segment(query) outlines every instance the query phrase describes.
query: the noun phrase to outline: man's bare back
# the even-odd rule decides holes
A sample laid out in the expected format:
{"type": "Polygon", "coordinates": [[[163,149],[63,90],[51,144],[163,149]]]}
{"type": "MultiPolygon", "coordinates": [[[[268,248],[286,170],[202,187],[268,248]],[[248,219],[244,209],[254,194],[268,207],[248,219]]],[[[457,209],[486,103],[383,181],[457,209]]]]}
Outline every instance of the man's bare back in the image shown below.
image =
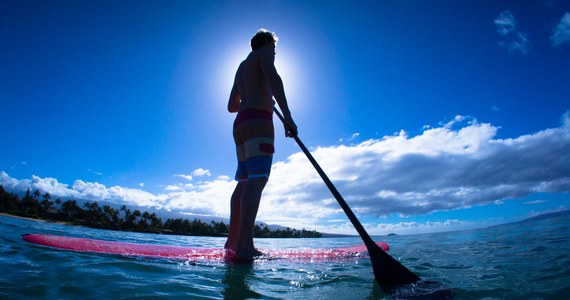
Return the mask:
{"type": "Polygon", "coordinates": [[[237,87],[237,91],[241,97],[240,111],[248,109],[258,109],[268,111],[272,111],[273,107],[273,94],[271,91],[266,74],[274,76],[279,76],[273,66],[274,50],[269,47],[264,47],[251,52],[248,56],[240,65],[236,74],[235,83],[237,87]]]}
{"type": "Polygon", "coordinates": [[[283,82],[274,65],[275,57],[275,43],[271,43],[267,42],[265,46],[252,51],[244,61],[240,65],[236,74],[228,105],[228,109],[231,113],[251,109],[257,109],[272,112],[274,103],[273,97],[285,115],[287,136],[291,136],[290,132],[296,134],[297,127],[291,117],[284,91],[283,82]]]}

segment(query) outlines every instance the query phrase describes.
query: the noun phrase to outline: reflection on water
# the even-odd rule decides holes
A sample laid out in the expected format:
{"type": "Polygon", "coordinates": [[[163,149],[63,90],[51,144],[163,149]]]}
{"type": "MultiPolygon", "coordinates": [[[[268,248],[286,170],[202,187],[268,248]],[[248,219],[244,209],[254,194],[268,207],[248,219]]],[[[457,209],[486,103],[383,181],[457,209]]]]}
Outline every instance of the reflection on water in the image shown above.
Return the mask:
{"type": "Polygon", "coordinates": [[[262,295],[250,289],[251,281],[254,280],[253,264],[228,264],[225,273],[222,283],[223,282],[226,286],[222,293],[224,299],[259,299],[263,297],[262,295]]]}
{"type": "MultiPolygon", "coordinates": [[[[453,299],[455,295],[449,287],[439,282],[426,280],[422,280],[413,284],[385,286],[381,288],[385,293],[396,299],[439,299],[437,300],[453,299]]],[[[379,299],[378,297],[369,299],[379,299]]]]}

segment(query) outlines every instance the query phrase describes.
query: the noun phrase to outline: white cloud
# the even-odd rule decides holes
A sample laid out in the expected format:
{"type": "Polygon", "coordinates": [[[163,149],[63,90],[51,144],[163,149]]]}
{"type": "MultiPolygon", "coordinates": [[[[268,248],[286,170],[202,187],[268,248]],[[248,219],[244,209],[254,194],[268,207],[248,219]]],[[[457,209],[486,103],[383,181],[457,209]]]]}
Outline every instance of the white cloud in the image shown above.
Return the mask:
{"type": "Polygon", "coordinates": [[[523,204],[528,205],[539,204],[548,202],[545,200],[535,200],[533,201],[524,202],[523,204]]]}
{"type": "Polygon", "coordinates": [[[450,220],[442,221],[426,221],[425,223],[411,222],[402,222],[393,224],[387,223],[378,224],[374,230],[383,234],[386,234],[398,232],[400,234],[413,234],[429,232],[442,232],[454,230],[465,229],[469,229],[475,227],[476,225],[472,223],[454,219],[450,220]]]}
{"type": "Polygon", "coordinates": [[[227,181],[232,179],[228,176],[226,175],[225,175],[221,175],[216,179],[220,180],[224,180],[227,181]]]}
{"type": "Polygon", "coordinates": [[[117,203],[124,202],[128,204],[138,205],[147,207],[154,206],[160,206],[163,200],[163,196],[159,195],[158,196],[148,192],[138,189],[127,188],[118,186],[114,186],[106,189],[108,195],[107,200],[117,203]]]}
{"type": "Polygon", "coordinates": [[[185,179],[189,181],[192,181],[193,178],[192,175],[179,174],[175,174],[174,177],[179,177],[185,179]]]}
{"type": "Polygon", "coordinates": [[[524,33],[517,32],[515,40],[511,43],[511,45],[508,51],[517,52],[524,55],[528,53],[531,44],[527,37],[527,34],[522,34],[524,33]]]}
{"type": "Polygon", "coordinates": [[[499,15],[494,21],[497,31],[500,35],[505,36],[511,33],[515,30],[517,22],[516,21],[513,15],[510,11],[507,10],[500,13],[499,15]]]}
{"type": "Polygon", "coordinates": [[[206,176],[210,177],[211,175],[210,171],[206,169],[200,168],[196,169],[189,175],[185,174],[175,174],[174,177],[179,177],[185,179],[189,181],[192,181],[194,177],[201,177],[206,176]]]}
{"type": "Polygon", "coordinates": [[[529,51],[531,43],[530,42],[527,37],[527,35],[519,32],[517,32],[515,36],[508,41],[506,42],[500,42],[499,44],[500,46],[505,48],[512,54],[519,54],[526,55],[529,51]]]}
{"type": "MultiPolygon", "coordinates": [[[[471,229],[481,227],[481,223],[468,222],[455,219],[441,221],[411,222],[385,223],[361,223],[368,233],[372,235],[386,235],[391,233],[406,234],[414,234],[432,232],[441,232],[471,229]]],[[[329,233],[348,234],[355,235],[356,231],[351,223],[345,220],[335,220],[334,224],[327,224],[318,220],[291,218],[292,219],[278,219],[272,220],[279,224],[295,228],[310,228],[317,231],[329,233]]],[[[500,222],[485,222],[486,226],[495,225],[500,222]]]]}
{"type": "Polygon", "coordinates": [[[550,38],[552,43],[555,47],[560,45],[564,43],[570,42],[570,12],[564,14],[559,23],[556,27],[553,34],[550,38]]]}
{"type": "Polygon", "coordinates": [[[100,172],[98,172],[92,169],[89,169],[85,172],[96,175],[101,176],[104,174],[100,172]]]}
{"type": "Polygon", "coordinates": [[[3,172],[0,172],[0,185],[1,185],[6,188],[22,190],[19,187],[19,183],[24,180],[18,180],[9,176],[5,171],[1,171],[3,172]]]}
{"type": "Polygon", "coordinates": [[[204,182],[194,186],[185,186],[179,189],[175,189],[165,194],[159,195],[165,208],[189,212],[196,214],[222,216],[229,217],[229,200],[235,186],[233,180],[218,179],[204,182]]]}
{"type": "Polygon", "coordinates": [[[166,186],[165,190],[168,191],[178,191],[182,189],[180,186],[174,185],[170,185],[166,186]]]}
{"type": "Polygon", "coordinates": [[[78,193],[82,196],[88,199],[106,199],[111,195],[107,189],[104,185],[99,183],[85,182],[81,180],[76,180],[72,187],[72,191],[78,193]]]}
{"type": "Polygon", "coordinates": [[[529,51],[531,43],[528,38],[527,34],[522,33],[516,31],[517,22],[514,16],[511,12],[507,10],[500,13],[498,17],[494,21],[497,31],[500,35],[504,37],[504,41],[499,42],[499,46],[507,49],[509,53],[514,54],[519,54],[526,55],[529,51]]]}
{"type": "MultiPolygon", "coordinates": [[[[397,135],[363,141],[359,144],[318,147],[311,152],[354,211],[361,216],[383,217],[395,213],[405,216],[494,204],[513,198],[520,198],[536,193],[568,193],[570,187],[570,113],[562,116],[562,126],[508,139],[496,139],[497,127],[470,118],[458,116],[452,121],[433,128],[426,129],[419,135],[409,136],[403,130],[397,135]]],[[[107,187],[101,183],[76,180],[71,187],[52,178],[16,179],[1,171],[0,182],[5,188],[19,190],[40,189],[57,197],[73,197],[77,199],[110,201],[115,203],[151,206],[206,215],[229,216],[229,201],[236,183],[228,176],[222,175],[213,180],[167,186],[164,193],[154,194],[142,190],[119,187],[107,187]]],[[[261,221],[279,221],[288,226],[303,227],[329,232],[347,230],[354,233],[349,225],[322,225],[323,221],[343,215],[341,209],[303,153],[299,152],[288,157],[286,161],[275,162],[272,168],[271,178],[264,192],[258,216],[261,221]]],[[[400,227],[413,226],[401,223],[400,227]]],[[[201,174],[209,174],[203,170],[201,174]]]]}
{"type": "MultiPolygon", "coordinates": [[[[353,134],[348,138],[346,140],[347,141],[349,142],[352,141],[360,136],[360,133],[357,132],[353,134]]],[[[340,137],[339,142],[344,142],[346,138],[341,138],[340,137]]]]}
{"type": "Polygon", "coordinates": [[[206,176],[210,177],[211,175],[210,171],[206,169],[198,168],[192,172],[192,175],[197,177],[206,176]]]}
{"type": "MultiPolygon", "coordinates": [[[[570,123],[566,113],[562,127],[546,130],[512,139],[494,139],[498,127],[471,121],[471,124],[454,130],[452,125],[467,121],[460,118],[441,127],[426,130],[420,135],[411,138],[404,134],[366,141],[354,146],[321,147],[313,151],[313,155],[353,208],[363,214],[382,216],[396,212],[406,215],[423,214],[441,210],[450,210],[479,205],[492,204],[499,200],[521,197],[538,192],[549,192],[554,193],[570,191],[570,169],[563,167],[570,165],[570,157],[565,153],[570,153],[570,123]]],[[[335,201],[327,201],[332,198],[318,176],[300,152],[289,157],[286,162],[276,163],[273,168],[272,177],[267,187],[264,200],[270,208],[265,208],[262,214],[285,212],[290,214],[329,216],[337,212],[338,206],[335,201]],[[286,207],[281,203],[286,203],[292,207],[286,207]]]]}
{"type": "Polygon", "coordinates": [[[351,141],[360,136],[360,133],[356,132],[358,133],[354,133],[349,139],[349,141],[351,141]]]}

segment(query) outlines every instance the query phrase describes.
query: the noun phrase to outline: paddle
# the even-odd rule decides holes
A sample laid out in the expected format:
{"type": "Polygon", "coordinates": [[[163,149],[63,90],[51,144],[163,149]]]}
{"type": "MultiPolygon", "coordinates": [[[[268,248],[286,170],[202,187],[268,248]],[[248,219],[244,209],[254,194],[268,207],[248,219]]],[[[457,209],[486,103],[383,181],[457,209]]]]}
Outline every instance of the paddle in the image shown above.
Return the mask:
{"type": "MultiPolygon", "coordinates": [[[[372,264],[374,275],[379,284],[383,285],[406,284],[414,283],[420,280],[420,278],[381,249],[371,238],[333,184],[325,173],[299,138],[295,135],[293,137],[321,177],[338,202],[366,245],[372,264]]],[[[284,124],[285,122],[283,115],[274,107],[274,111],[284,124]]]]}

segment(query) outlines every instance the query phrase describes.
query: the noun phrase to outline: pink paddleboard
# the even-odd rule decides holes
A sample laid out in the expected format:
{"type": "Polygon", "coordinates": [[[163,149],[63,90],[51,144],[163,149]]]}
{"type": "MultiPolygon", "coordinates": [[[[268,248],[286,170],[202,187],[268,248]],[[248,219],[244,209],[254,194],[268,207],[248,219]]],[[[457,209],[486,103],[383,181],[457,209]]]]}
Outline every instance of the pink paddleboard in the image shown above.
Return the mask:
{"type": "MultiPolygon", "coordinates": [[[[27,234],[22,237],[27,242],[59,249],[83,252],[97,253],[127,256],[198,262],[215,262],[228,261],[228,256],[232,256],[227,251],[221,248],[212,248],[186,247],[166,245],[144,244],[131,243],[73,237],[42,234],[27,234]]],[[[364,256],[367,250],[364,245],[340,248],[322,248],[318,249],[306,248],[282,249],[260,249],[265,255],[260,258],[264,258],[273,259],[284,259],[310,261],[330,261],[364,256]]],[[[389,251],[389,246],[385,243],[381,242],[376,243],[385,251],[389,251]]]]}

